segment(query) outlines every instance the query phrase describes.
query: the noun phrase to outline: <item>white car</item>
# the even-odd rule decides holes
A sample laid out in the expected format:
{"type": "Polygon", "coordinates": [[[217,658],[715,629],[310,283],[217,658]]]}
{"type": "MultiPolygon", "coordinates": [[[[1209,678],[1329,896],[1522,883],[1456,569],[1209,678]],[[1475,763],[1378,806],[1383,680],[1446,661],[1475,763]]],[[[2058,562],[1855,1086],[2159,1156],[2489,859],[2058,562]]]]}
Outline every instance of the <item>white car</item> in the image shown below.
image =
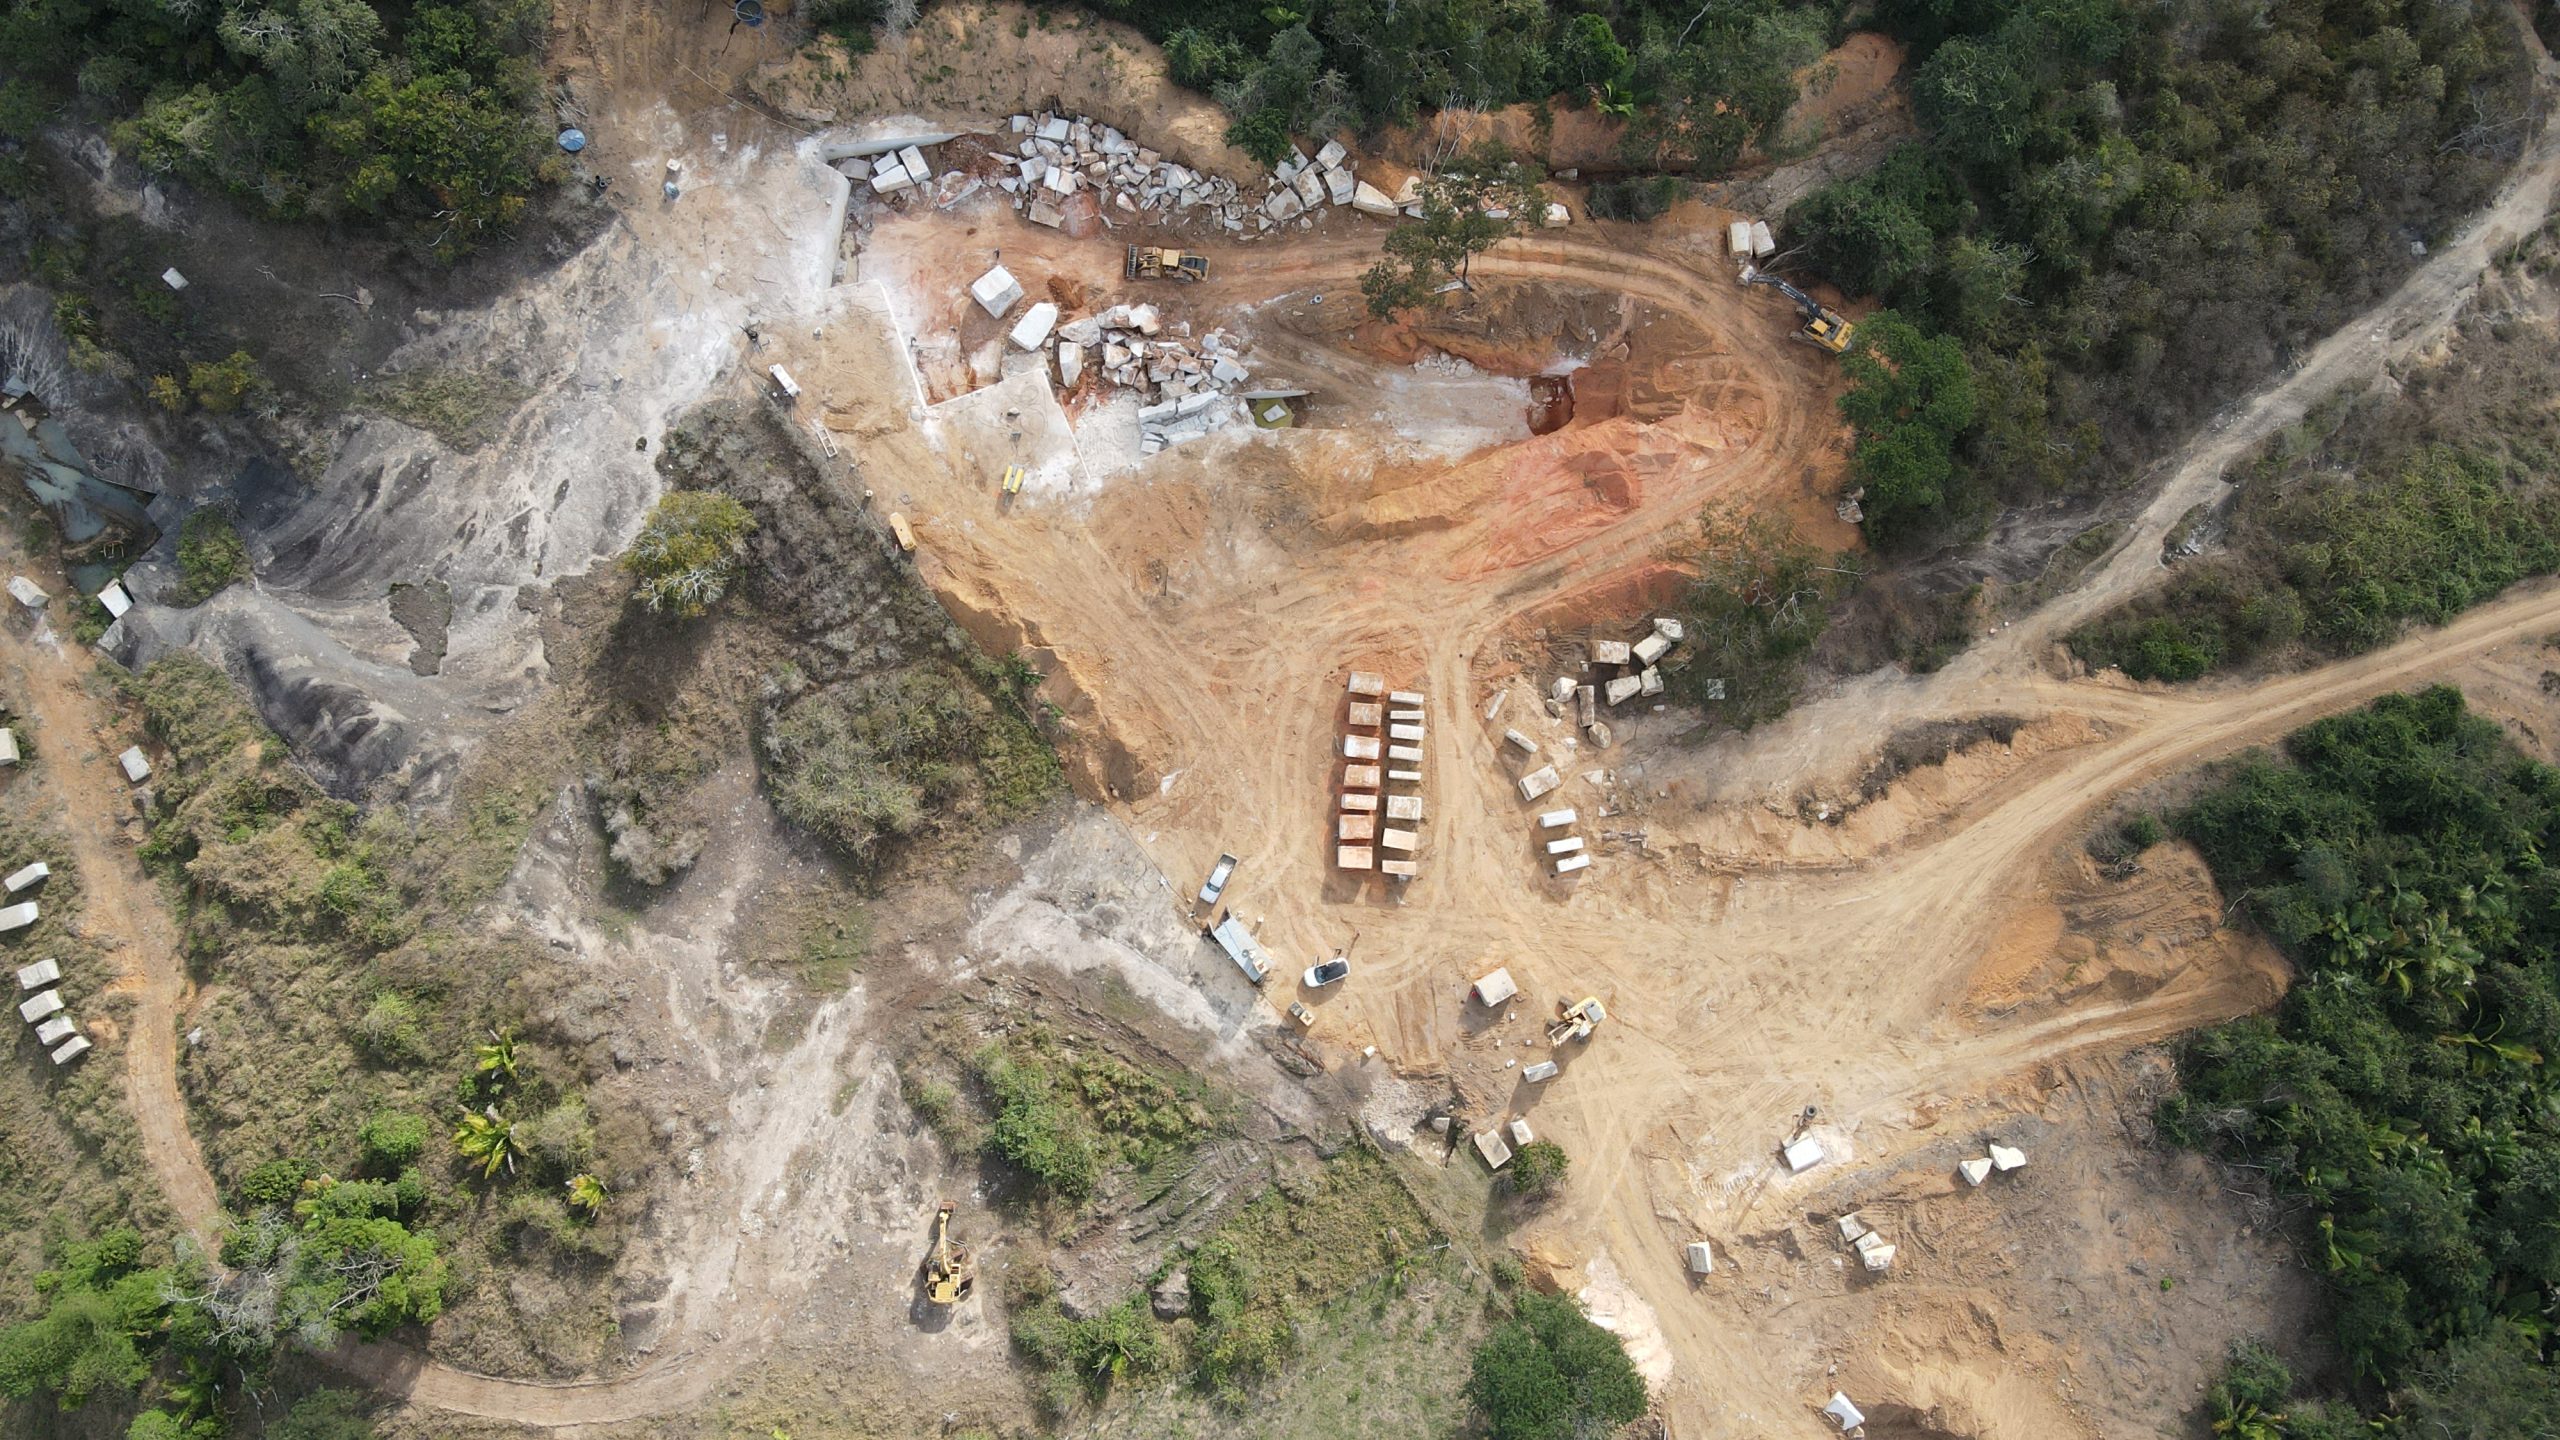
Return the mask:
{"type": "Polygon", "coordinates": [[[1302,977],[1303,985],[1308,988],[1320,988],[1345,979],[1349,973],[1348,959],[1338,956],[1332,959],[1307,968],[1302,977]]]}

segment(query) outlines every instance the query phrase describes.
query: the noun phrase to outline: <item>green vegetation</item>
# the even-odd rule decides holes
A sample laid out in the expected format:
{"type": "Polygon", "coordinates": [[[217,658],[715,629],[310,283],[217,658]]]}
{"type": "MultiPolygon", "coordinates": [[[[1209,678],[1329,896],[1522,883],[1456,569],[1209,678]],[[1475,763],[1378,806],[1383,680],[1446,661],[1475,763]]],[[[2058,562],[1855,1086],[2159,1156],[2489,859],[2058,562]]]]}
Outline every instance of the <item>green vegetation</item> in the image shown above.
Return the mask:
{"type": "Polygon", "coordinates": [[[1029,813],[1058,793],[1062,779],[1054,753],[1013,705],[1000,705],[967,680],[955,665],[929,661],[805,694],[769,714],[760,749],[775,804],[784,816],[863,858],[885,842],[917,835],[929,827],[999,824],[1029,813]]]}
{"type": "Polygon", "coordinates": [[[988,1152],[1022,1169],[1040,1194],[1074,1205],[1091,1198],[1109,1172],[1122,1168],[1143,1170],[1188,1149],[1212,1124],[1202,1089],[1188,1077],[1170,1078],[1129,1065],[1095,1046],[1032,1026],[982,1046],[969,1057],[970,1072],[983,1090],[990,1118],[985,1141],[988,1152]]]}
{"type": "Polygon", "coordinates": [[[174,599],[181,605],[197,605],[236,581],[247,579],[253,573],[249,557],[229,510],[205,505],[189,512],[182,522],[176,551],[181,580],[174,599]]]}
{"type": "Polygon", "coordinates": [[[1687,628],[1689,660],[1665,673],[1666,690],[1672,697],[1701,709],[1709,718],[1743,730],[1775,718],[1789,709],[1802,683],[1804,666],[1827,621],[1831,605],[1855,577],[1844,565],[1803,542],[1786,519],[1764,512],[1736,525],[1730,516],[1709,516],[1706,542],[1697,557],[1697,574],[1675,607],[1687,628]]]}
{"type": "Polygon", "coordinates": [[[747,536],[755,527],[755,520],[736,499],[713,491],[669,491],[654,505],[621,564],[636,577],[636,594],[648,609],[687,619],[700,617],[723,597],[745,558],[747,536]]]}
{"type": "Polygon", "coordinates": [[[1570,1168],[1570,1156],[1553,1141],[1538,1140],[1523,1146],[1514,1154],[1513,1161],[1504,1171],[1504,1183],[1512,1193],[1533,1199],[1548,1198],[1560,1187],[1570,1168]]]}
{"type": "MultiPolygon", "coordinates": [[[[2282,665],[2358,652],[2393,640],[2411,621],[2438,625],[2521,579],[2560,570],[2560,418],[2547,403],[2548,377],[2560,362],[2560,340],[2543,327],[2508,323],[2508,300],[2495,294],[2464,316],[2446,356],[2386,391],[2339,397],[2271,439],[2233,475],[2240,489],[2212,518],[2182,528],[2211,532],[2206,553],[2180,562],[2166,584],[2091,621],[2070,638],[2091,665],[2119,665],[2136,678],[2180,681],[2231,665],[2282,665]]],[[[2560,242],[2547,231],[2529,240],[2516,257],[2528,271],[2547,268],[2560,242]]]]}
{"type": "Polygon", "coordinates": [[[1044,1370],[1043,1405],[1060,1415],[1109,1396],[1115,1381],[1128,1376],[1188,1372],[1194,1394],[1227,1412],[1250,1397],[1260,1406],[1308,1331],[1354,1331],[1373,1325],[1441,1248],[1439,1232],[1376,1151],[1355,1146],[1316,1169],[1291,1175],[1233,1211],[1192,1250],[1165,1263],[1188,1273],[1189,1312],[1171,1321],[1157,1321],[1142,1294],[1079,1321],[1060,1311],[1051,1278],[1037,1273],[1014,1299],[1013,1340],[1023,1355],[1044,1370]],[[1368,1300],[1356,1316],[1347,1308],[1356,1296],[1368,1300]]]}
{"type": "Polygon", "coordinates": [[[1570,1300],[1533,1291],[1518,1293],[1514,1318],[1496,1330],[1473,1355],[1466,1395],[1482,1417],[1490,1440],[1565,1440],[1606,1433],[1642,1415],[1647,1405],[1646,1387],[1615,1336],[1592,1323],[1570,1300]]]}
{"type": "Polygon", "coordinates": [[[1863,491],[1864,529],[1871,540],[1880,543],[1917,532],[1916,519],[1942,505],[1956,470],[1955,447],[1974,421],[1976,410],[1973,374],[1960,345],[1951,338],[1930,336],[1888,309],[1858,325],[1844,363],[1852,385],[1837,404],[1856,435],[1849,469],[1863,491]]]}
{"type": "Polygon", "coordinates": [[[2391,282],[2408,265],[2408,237],[2431,236],[2480,203],[2515,153],[2524,101],[2519,53],[2505,12],[2389,0],[2349,12],[2314,0],[2284,0],[2244,13],[2193,0],[2143,7],[2107,0],[2038,6],[1888,0],[1875,22],[1912,45],[1911,83],[1924,133],[1875,169],[1817,192],[1789,220],[1815,274],[1888,303],[1915,327],[1960,343],[1974,372],[1979,411],[1954,431],[1954,464],[1935,486],[1915,485],[1869,516],[1872,541],[1916,545],[1976,524],[1990,506],[2113,485],[2219,404],[2391,282]]]}
{"type": "MultiPolygon", "coordinates": [[[[2494,724],[2468,714],[2457,691],[2440,687],[2319,722],[2286,739],[2281,759],[2260,752],[2232,764],[2174,823],[2304,975],[2277,1014],[2236,1021],[2189,1039],[2181,1062],[2184,1087],[2160,1111],[2163,1133],[2255,1170],[2292,1210],[2292,1234],[2306,1264],[2328,1281],[2337,1346],[2377,1398],[2543,1335],[2543,1299],[2560,1275],[2560,1136],[2548,1057],[2560,1053],[2560,888],[2540,857],[2560,841],[2560,771],[2520,757],[2494,724]]],[[[2510,1377],[2550,1403],[2551,1371],[2529,1364],[2510,1377]]],[[[2233,1391],[2234,1406],[2272,1410],[2263,1385],[2233,1391]]],[[[2524,1403],[2521,1390],[2462,1402],[2524,1403]]]]}
{"type": "Polygon", "coordinates": [[[381,216],[442,256],[465,251],[521,216],[542,166],[547,130],[533,112],[541,90],[536,58],[545,33],[547,7],[538,0],[462,0],[458,3],[379,8],[362,0],[303,0],[282,9],[192,5],[90,6],[21,2],[0,9],[0,63],[10,70],[13,104],[0,107],[0,127],[21,140],[28,133],[29,85],[54,87],[54,97],[112,125],[115,144],[151,171],[184,175],[276,217],[321,219],[381,216]]]}
{"type": "Polygon", "coordinates": [[[1361,287],[1371,313],[1383,319],[1426,306],[1450,282],[1466,289],[1473,257],[1523,230],[1541,203],[1537,186],[1543,175],[1491,146],[1423,179],[1420,196],[1422,214],[1399,221],[1383,242],[1384,257],[1362,276],[1361,287]]]}
{"type": "Polygon", "coordinates": [[[495,372],[465,369],[430,369],[379,379],[364,398],[382,412],[431,433],[458,450],[477,450],[495,440],[498,423],[530,397],[529,387],[495,372]]]}

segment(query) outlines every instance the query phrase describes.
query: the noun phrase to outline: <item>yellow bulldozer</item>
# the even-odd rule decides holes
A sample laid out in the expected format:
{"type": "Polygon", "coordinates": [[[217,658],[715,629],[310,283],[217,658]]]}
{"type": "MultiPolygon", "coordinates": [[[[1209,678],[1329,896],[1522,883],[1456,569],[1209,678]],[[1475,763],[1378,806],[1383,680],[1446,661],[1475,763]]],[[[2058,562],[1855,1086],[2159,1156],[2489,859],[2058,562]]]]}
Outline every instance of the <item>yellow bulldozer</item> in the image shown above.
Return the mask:
{"type": "Polygon", "coordinates": [[[1595,996],[1588,996],[1569,1005],[1559,1001],[1559,1018],[1547,1026],[1547,1037],[1552,1048],[1566,1043],[1587,1040],[1595,1029],[1607,1018],[1602,1002],[1595,996]]]}
{"type": "Polygon", "coordinates": [[[1206,279],[1210,263],[1206,257],[1174,248],[1131,245],[1126,248],[1123,277],[1128,280],[1153,279],[1169,279],[1185,283],[1206,279]]]}
{"type": "Polygon", "coordinates": [[[1780,277],[1747,265],[1741,271],[1740,283],[1746,286],[1769,286],[1777,289],[1797,306],[1805,322],[1798,336],[1835,355],[1845,353],[1854,333],[1854,325],[1845,317],[1820,303],[1807,293],[1780,277]]]}
{"type": "Polygon", "coordinates": [[[935,1305],[951,1306],[969,1294],[974,1284],[974,1259],[968,1249],[952,1242],[948,1231],[955,1206],[945,1200],[938,1208],[935,1219],[933,1242],[925,1262],[926,1298],[935,1305]]]}

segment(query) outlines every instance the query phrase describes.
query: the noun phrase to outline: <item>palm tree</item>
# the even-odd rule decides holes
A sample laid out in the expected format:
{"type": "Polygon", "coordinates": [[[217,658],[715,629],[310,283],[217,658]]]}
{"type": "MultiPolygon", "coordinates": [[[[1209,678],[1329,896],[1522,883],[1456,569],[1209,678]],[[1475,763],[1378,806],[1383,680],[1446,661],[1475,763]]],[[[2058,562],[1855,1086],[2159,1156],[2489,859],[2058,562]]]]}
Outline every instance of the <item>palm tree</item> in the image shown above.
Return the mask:
{"type": "Polygon", "coordinates": [[[478,1112],[464,1110],[462,1120],[454,1132],[453,1141],[464,1157],[481,1165],[484,1179],[494,1179],[501,1168],[513,1175],[518,1151],[514,1122],[502,1119],[493,1104],[478,1112]]]}

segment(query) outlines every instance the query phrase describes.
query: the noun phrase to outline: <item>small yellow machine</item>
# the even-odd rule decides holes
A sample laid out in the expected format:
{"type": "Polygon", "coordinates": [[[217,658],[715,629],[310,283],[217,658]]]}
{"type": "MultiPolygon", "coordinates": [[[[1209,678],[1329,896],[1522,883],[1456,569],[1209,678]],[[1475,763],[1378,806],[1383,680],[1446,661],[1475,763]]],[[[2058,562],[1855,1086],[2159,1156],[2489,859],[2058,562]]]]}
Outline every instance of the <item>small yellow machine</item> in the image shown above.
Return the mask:
{"type": "Polygon", "coordinates": [[[1003,475],[1001,485],[1002,494],[1009,497],[1019,495],[1027,477],[1027,468],[1019,464],[1008,465],[1003,475]]]}
{"type": "Polygon", "coordinates": [[[1586,1040],[1606,1017],[1604,1006],[1596,997],[1587,997],[1570,1005],[1559,1003],[1559,1018],[1547,1027],[1547,1037],[1551,1046],[1560,1046],[1565,1043],[1586,1040]]]}
{"type": "Polygon", "coordinates": [[[903,513],[893,512],[887,518],[894,538],[902,551],[912,553],[917,549],[916,535],[903,513]]]}
{"type": "Polygon", "coordinates": [[[1131,280],[1148,279],[1169,279],[1185,283],[1206,279],[1208,272],[1207,257],[1175,249],[1132,245],[1127,247],[1124,263],[1124,278],[1131,280]]]}
{"type": "Polygon", "coordinates": [[[933,1241],[925,1265],[927,1299],[935,1305],[948,1306],[969,1295],[974,1282],[974,1259],[966,1248],[953,1243],[949,1236],[949,1225],[955,1207],[946,1200],[937,1209],[933,1241]]]}

